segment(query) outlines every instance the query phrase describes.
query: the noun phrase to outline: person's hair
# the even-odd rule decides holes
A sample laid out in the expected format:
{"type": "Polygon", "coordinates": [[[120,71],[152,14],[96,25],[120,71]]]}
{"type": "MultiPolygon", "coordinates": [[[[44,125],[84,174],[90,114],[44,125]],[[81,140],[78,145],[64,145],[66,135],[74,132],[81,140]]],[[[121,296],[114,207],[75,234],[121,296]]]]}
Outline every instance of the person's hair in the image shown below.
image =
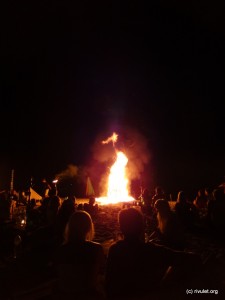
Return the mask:
{"type": "Polygon", "coordinates": [[[157,213],[158,227],[163,234],[166,229],[167,223],[172,214],[169,204],[166,200],[162,199],[160,199],[155,202],[155,207],[157,211],[157,213]]]}
{"type": "Polygon", "coordinates": [[[136,238],[141,237],[144,231],[144,223],[143,216],[137,209],[133,208],[128,208],[120,211],[119,216],[119,221],[120,229],[124,236],[130,238],[136,238]]]}
{"type": "Polygon", "coordinates": [[[223,201],[225,200],[225,196],[224,192],[222,188],[217,188],[213,190],[213,196],[214,200],[219,201],[223,201]]]}
{"type": "Polygon", "coordinates": [[[172,210],[170,210],[170,206],[168,202],[169,201],[167,201],[163,199],[158,199],[155,203],[155,205],[154,205],[157,211],[163,214],[166,214],[172,210]]]}
{"type": "Polygon", "coordinates": [[[89,205],[94,205],[95,203],[95,197],[90,197],[89,200],[89,205]]]}
{"type": "Polygon", "coordinates": [[[186,202],[186,197],[187,199],[186,194],[184,191],[179,191],[177,197],[177,202],[182,204],[186,202]]]}
{"type": "Polygon", "coordinates": [[[78,211],[74,213],[73,213],[70,218],[66,226],[64,235],[65,243],[71,242],[75,240],[92,240],[94,236],[94,226],[91,217],[87,212],[83,211],[78,211]]]}
{"type": "Polygon", "coordinates": [[[163,194],[163,190],[162,187],[158,186],[155,188],[155,192],[157,195],[161,194],[159,195],[163,194]]]}

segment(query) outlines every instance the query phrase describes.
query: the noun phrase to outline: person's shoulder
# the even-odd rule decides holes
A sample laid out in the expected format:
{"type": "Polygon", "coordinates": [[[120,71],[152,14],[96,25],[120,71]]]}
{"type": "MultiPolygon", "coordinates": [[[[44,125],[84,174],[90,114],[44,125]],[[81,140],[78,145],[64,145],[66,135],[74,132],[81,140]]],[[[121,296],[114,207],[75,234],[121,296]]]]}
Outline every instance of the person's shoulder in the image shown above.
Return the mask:
{"type": "Polygon", "coordinates": [[[109,251],[112,252],[116,251],[124,247],[125,243],[124,240],[119,240],[121,241],[118,241],[114,243],[110,246],[109,251]]]}
{"type": "Polygon", "coordinates": [[[92,241],[86,241],[86,244],[92,246],[92,247],[96,247],[97,248],[102,247],[102,245],[100,243],[92,241]]]}
{"type": "Polygon", "coordinates": [[[145,242],[144,246],[148,251],[149,249],[149,251],[158,249],[158,248],[161,246],[151,241],[146,243],[145,242]]]}
{"type": "Polygon", "coordinates": [[[97,252],[98,251],[103,251],[103,247],[100,243],[92,241],[86,241],[85,243],[86,247],[91,248],[89,249],[93,249],[92,250],[97,252]]]}
{"type": "Polygon", "coordinates": [[[89,254],[93,253],[91,254],[101,259],[104,257],[104,253],[103,246],[99,243],[91,241],[87,241],[85,242],[86,246],[86,250],[90,253],[89,254]]]}
{"type": "Polygon", "coordinates": [[[167,253],[170,254],[168,253],[173,253],[175,252],[171,249],[163,245],[155,243],[151,241],[147,243],[145,243],[145,246],[147,250],[159,253],[162,252],[167,253]]]}
{"type": "Polygon", "coordinates": [[[175,212],[181,208],[181,207],[180,203],[176,202],[174,206],[174,210],[175,212]]]}

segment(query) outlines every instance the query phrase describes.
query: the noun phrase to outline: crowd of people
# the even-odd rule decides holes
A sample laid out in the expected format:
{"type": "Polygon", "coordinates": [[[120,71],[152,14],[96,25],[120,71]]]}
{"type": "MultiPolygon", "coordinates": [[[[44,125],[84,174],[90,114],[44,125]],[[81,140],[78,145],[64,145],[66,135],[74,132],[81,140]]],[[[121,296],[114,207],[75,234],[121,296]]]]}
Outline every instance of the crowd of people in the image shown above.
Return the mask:
{"type": "Polygon", "coordinates": [[[204,263],[199,255],[186,251],[186,232],[195,232],[200,227],[207,231],[212,232],[222,241],[225,228],[225,190],[223,185],[210,192],[208,189],[200,190],[191,202],[184,191],[179,191],[176,201],[167,198],[162,188],[156,187],[154,196],[145,188],[139,200],[121,209],[118,214],[118,221],[121,234],[121,238],[113,243],[106,252],[102,244],[94,241],[95,231],[95,220],[101,210],[95,202],[95,198],[91,196],[88,203],[78,204],[74,195],[70,195],[62,202],[55,189],[50,189],[47,196],[43,198],[41,205],[37,207],[32,199],[27,204],[27,220],[25,232],[22,241],[16,236],[16,247],[22,242],[24,250],[17,257],[21,265],[26,264],[26,260],[30,262],[33,260],[45,262],[50,271],[51,276],[56,279],[56,283],[52,289],[52,299],[146,299],[161,299],[170,293],[174,295],[184,295],[188,286],[203,286],[209,283],[204,263]]]}

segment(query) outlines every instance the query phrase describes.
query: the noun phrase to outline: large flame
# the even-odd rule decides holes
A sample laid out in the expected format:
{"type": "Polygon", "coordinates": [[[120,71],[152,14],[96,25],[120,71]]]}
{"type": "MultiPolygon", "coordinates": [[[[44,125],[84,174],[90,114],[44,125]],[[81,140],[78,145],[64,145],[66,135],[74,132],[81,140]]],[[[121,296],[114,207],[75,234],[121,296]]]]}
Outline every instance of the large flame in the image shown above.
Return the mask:
{"type": "MultiPolygon", "coordinates": [[[[126,156],[122,151],[117,151],[116,149],[116,160],[114,164],[112,165],[108,179],[107,193],[107,197],[101,197],[96,199],[96,201],[102,204],[113,204],[123,202],[129,202],[134,200],[133,196],[129,196],[128,184],[128,180],[126,174],[126,167],[128,162],[128,158],[126,156]]],[[[114,147],[114,144],[117,140],[118,135],[114,133],[112,133],[114,134],[105,141],[103,141],[104,145],[106,143],[112,142],[114,147]]]]}

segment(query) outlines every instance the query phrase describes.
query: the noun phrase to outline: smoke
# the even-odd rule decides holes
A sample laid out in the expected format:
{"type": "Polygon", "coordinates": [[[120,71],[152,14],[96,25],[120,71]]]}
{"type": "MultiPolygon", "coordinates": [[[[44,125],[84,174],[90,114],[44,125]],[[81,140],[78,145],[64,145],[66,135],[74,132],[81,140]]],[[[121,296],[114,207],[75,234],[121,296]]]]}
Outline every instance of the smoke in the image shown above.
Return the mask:
{"type": "Polygon", "coordinates": [[[61,180],[66,179],[73,178],[78,176],[78,170],[79,170],[77,166],[72,164],[69,164],[66,169],[55,176],[56,179],[61,180]]]}
{"type": "Polygon", "coordinates": [[[139,132],[135,129],[129,129],[127,128],[125,133],[123,137],[123,150],[127,157],[128,157],[127,174],[127,175],[130,180],[139,179],[140,179],[143,172],[144,172],[145,166],[149,164],[151,156],[149,151],[148,144],[148,140],[139,132]]]}
{"type": "Polygon", "coordinates": [[[86,175],[86,171],[84,167],[82,166],[78,166],[71,164],[69,164],[66,169],[56,175],[55,178],[58,179],[57,188],[58,188],[58,192],[61,197],[65,197],[70,195],[74,195],[77,197],[83,197],[83,196],[85,192],[86,175]]]}
{"type": "Polygon", "coordinates": [[[93,157],[97,162],[104,163],[112,161],[115,158],[116,154],[115,150],[117,143],[115,143],[115,149],[113,143],[104,143],[103,145],[103,136],[101,135],[99,135],[96,140],[92,148],[93,157]]]}
{"type": "Polygon", "coordinates": [[[108,177],[110,172],[110,168],[114,162],[116,158],[116,149],[118,141],[116,141],[117,137],[116,138],[116,134],[111,131],[107,133],[105,132],[99,133],[91,149],[92,154],[92,158],[90,160],[88,169],[88,173],[91,178],[94,185],[95,191],[100,195],[105,195],[107,190],[107,185],[108,177]]]}

